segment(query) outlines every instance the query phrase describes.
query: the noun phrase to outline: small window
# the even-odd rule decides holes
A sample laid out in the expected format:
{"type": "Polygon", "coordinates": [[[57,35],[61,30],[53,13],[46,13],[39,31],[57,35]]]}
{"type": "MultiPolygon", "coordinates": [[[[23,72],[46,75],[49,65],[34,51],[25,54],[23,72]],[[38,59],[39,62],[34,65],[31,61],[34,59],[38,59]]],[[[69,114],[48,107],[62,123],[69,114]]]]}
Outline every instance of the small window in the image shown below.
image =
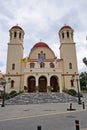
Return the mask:
{"type": "Polygon", "coordinates": [[[15,70],[15,64],[12,64],[12,70],[15,70]]]}
{"type": "Polygon", "coordinates": [[[19,37],[21,40],[21,33],[19,33],[19,37]]]}
{"type": "Polygon", "coordinates": [[[34,68],[35,64],[34,63],[30,63],[30,68],[34,68]]]}
{"type": "Polygon", "coordinates": [[[10,33],[10,39],[12,39],[12,33],[10,33]]]}
{"type": "Polygon", "coordinates": [[[54,63],[50,63],[50,68],[54,68],[54,63]]]}
{"type": "Polygon", "coordinates": [[[44,59],[46,59],[46,54],[44,52],[44,59]]]}
{"type": "Polygon", "coordinates": [[[40,57],[40,53],[38,53],[38,60],[40,57]]]}
{"type": "Polygon", "coordinates": [[[14,88],[14,80],[11,80],[11,88],[14,88]]]}
{"type": "Polygon", "coordinates": [[[62,38],[64,38],[64,33],[62,33],[62,38]]]}
{"type": "Polygon", "coordinates": [[[71,79],[71,87],[74,87],[74,81],[75,80],[71,79]]]}
{"type": "Polygon", "coordinates": [[[18,37],[17,36],[17,32],[14,32],[14,38],[18,37]]]}
{"type": "Polygon", "coordinates": [[[67,38],[69,38],[69,32],[67,32],[67,38]]]}
{"type": "Polygon", "coordinates": [[[40,63],[40,68],[44,68],[45,67],[45,63],[41,62],[43,63],[40,63]]]}
{"type": "Polygon", "coordinates": [[[73,31],[71,34],[71,38],[73,39],[73,31]]]}
{"type": "Polygon", "coordinates": [[[69,63],[69,69],[72,69],[72,63],[69,63]]]}

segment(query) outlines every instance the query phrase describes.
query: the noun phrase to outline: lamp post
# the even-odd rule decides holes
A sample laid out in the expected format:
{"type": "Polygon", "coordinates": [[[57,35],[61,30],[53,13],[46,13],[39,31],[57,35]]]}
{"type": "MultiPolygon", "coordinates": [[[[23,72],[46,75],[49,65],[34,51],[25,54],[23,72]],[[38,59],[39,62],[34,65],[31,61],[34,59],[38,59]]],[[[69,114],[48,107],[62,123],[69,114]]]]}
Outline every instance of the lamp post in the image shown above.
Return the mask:
{"type": "Polygon", "coordinates": [[[9,83],[11,79],[9,77],[7,82],[5,78],[0,78],[0,83],[3,87],[3,90],[2,101],[1,107],[5,107],[5,91],[6,83],[9,83]]]}
{"type": "Polygon", "coordinates": [[[81,101],[79,88],[79,80],[80,79],[76,78],[77,85],[78,93],[78,104],[81,104],[81,101]]]}
{"type": "Polygon", "coordinates": [[[76,79],[77,84],[78,96],[78,104],[81,104],[80,92],[79,87],[79,82],[80,78],[79,80],[77,76],[75,80],[75,75],[73,75],[71,79],[71,80],[75,81],[76,79]]]}

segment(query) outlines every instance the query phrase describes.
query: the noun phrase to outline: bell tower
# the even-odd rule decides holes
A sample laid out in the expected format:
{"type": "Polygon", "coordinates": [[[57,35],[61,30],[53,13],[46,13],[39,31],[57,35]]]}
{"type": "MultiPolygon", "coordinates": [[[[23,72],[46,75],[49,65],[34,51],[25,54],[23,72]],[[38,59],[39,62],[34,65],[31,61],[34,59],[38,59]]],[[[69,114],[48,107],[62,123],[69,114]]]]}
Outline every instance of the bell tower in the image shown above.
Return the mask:
{"type": "Polygon", "coordinates": [[[18,86],[20,86],[19,82],[20,84],[21,70],[22,72],[21,68],[22,70],[21,65],[21,60],[23,57],[23,48],[24,50],[23,46],[24,32],[23,30],[20,26],[16,25],[17,26],[13,26],[9,31],[10,37],[8,45],[7,57],[7,61],[6,76],[8,77],[12,77],[12,79],[14,82],[14,88],[18,86]],[[17,83],[18,81],[18,85],[17,83]]]}
{"type": "Polygon", "coordinates": [[[63,77],[63,81],[64,79],[63,85],[64,87],[68,87],[69,90],[71,87],[75,87],[76,86],[72,86],[70,82],[72,76],[74,75],[78,75],[77,60],[76,54],[76,50],[75,43],[73,37],[73,32],[74,32],[72,28],[69,26],[66,25],[62,27],[59,31],[60,46],[60,57],[63,61],[63,75],[62,73],[63,77]]]}

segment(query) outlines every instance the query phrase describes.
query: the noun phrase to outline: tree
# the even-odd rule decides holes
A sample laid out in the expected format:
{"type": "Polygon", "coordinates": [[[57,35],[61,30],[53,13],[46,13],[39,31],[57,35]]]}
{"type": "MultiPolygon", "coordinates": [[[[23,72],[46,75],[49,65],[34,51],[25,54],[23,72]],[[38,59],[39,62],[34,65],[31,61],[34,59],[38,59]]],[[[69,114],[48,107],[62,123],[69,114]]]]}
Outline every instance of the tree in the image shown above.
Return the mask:
{"type": "Polygon", "coordinates": [[[87,66],[87,58],[85,56],[83,59],[83,63],[87,66]]]}
{"type": "Polygon", "coordinates": [[[87,73],[85,72],[81,72],[80,77],[80,82],[81,90],[87,90],[87,73]]]}

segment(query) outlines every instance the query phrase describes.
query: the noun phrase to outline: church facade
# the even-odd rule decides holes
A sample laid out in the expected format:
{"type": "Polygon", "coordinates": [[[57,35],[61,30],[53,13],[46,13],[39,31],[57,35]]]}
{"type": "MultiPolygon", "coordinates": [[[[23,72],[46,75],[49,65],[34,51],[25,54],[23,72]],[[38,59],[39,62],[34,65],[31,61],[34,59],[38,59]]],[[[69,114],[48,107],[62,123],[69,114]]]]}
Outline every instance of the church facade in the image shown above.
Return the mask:
{"type": "Polygon", "coordinates": [[[75,89],[77,92],[77,85],[72,78],[74,76],[79,76],[78,71],[77,63],[76,50],[75,43],[73,37],[73,30],[70,26],[66,25],[61,28],[58,33],[60,41],[60,49],[59,47],[60,52],[60,56],[58,59],[55,55],[55,54],[51,48],[49,47],[47,43],[40,41],[42,42],[35,43],[35,45],[31,48],[30,53],[28,57],[23,57],[24,43],[23,41],[24,37],[24,31],[20,26],[16,25],[17,26],[13,26],[9,31],[10,37],[8,45],[7,57],[6,74],[6,78],[11,78],[11,83],[6,84],[6,91],[9,92],[13,90],[15,90],[18,92],[24,90],[24,87],[26,87],[29,93],[38,91],[39,92],[57,92],[57,91],[61,92],[66,89],[75,89]]]}

